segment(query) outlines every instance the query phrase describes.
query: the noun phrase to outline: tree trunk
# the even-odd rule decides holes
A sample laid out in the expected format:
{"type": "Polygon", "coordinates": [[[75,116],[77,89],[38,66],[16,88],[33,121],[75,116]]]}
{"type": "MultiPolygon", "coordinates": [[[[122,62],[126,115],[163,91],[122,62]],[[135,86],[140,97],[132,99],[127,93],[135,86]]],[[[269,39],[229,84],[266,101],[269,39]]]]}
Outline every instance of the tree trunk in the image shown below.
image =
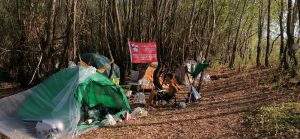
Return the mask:
{"type": "MultiPolygon", "coordinates": [[[[300,2],[298,1],[297,1],[298,15],[298,22],[299,20],[298,26],[300,26],[300,2]]],[[[299,43],[300,38],[298,38],[297,43],[299,43]]],[[[300,33],[300,28],[299,30],[299,35],[300,33]]]]}
{"type": "Polygon", "coordinates": [[[280,13],[279,17],[280,33],[280,53],[279,57],[280,63],[279,67],[284,67],[284,69],[288,69],[289,67],[287,59],[287,47],[285,47],[285,44],[284,39],[285,41],[284,34],[283,20],[284,12],[283,14],[284,10],[284,0],[281,0],[280,5],[280,13]]]}
{"type": "MultiPolygon", "coordinates": [[[[107,31],[108,33],[107,28],[107,9],[108,5],[106,4],[108,4],[107,0],[105,0],[104,4],[103,8],[104,6],[104,12],[103,17],[104,23],[103,21],[104,25],[103,24],[104,28],[103,26],[104,30],[104,36],[105,44],[107,47],[111,61],[110,64],[111,62],[110,66],[111,64],[111,69],[109,74],[109,78],[113,77],[112,76],[112,75],[114,68],[114,59],[111,49],[108,38],[107,31]]],[[[98,34],[101,35],[98,37],[102,37],[102,34],[98,34]]],[[[101,6],[98,8],[102,8],[101,6]]]]}
{"type": "Polygon", "coordinates": [[[216,23],[215,24],[216,20],[215,11],[214,0],[211,0],[212,12],[212,20],[213,18],[212,24],[213,22],[210,32],[211,34],[210,35],[207,47],[205,55],[205,60],[208,60],[210,49],[214,36],[215,29],[216,23]]]}
{"type": "Polygon", "coordinates": [[[237,46],[238,41],[239,37],[240,27],[241,29],[241,24],[244,13],[247,3],[247,1],[245,0],[243,6],[241,14],[239,18],[239,21],[237,30],[236,34],[233,48],[232,55],[229,65],[230,68],[233,68],[235,61],[237,46]]]}
{"type": "Polygon", "coordinates": [[[113,42],[118,49],[114,49],[114,53],[120,57],[117,57],[117,58],[121,73],[120,78],[120,82],[123,83],[124,83],[126,78],[127,72],[127,66],[128,62],[127,59],[127,55],[126,51],[128,47],[128,45],[124,43],[127,38],[124,38],[123,33],[125,34],[125,31],[122,27],[123,19],[121,15],[121,6],[120,2],[122,1],[106,1],[108,2],[112,2],[113,5],[112,10],[113,14],[109,17],[113,19],[109,19],[114,21],[114,25],[111,25],[113,29],[113,34],[112,34],[115,40],[112,40],[116,42],[113,42]]]}
{"type": "Polygon", "coordinates": [[[268,0],[268,12],[267,27],[267,44],[265,58],[265,66],[268,67],[270,66],[269,62],[270,48],[270,27],[271,13],[270,14],[271,6],[271,0],[268,0]]]}
{"type": "MultiPolygon", "coordinates": [[[[212,21],[213,19],[212,24],[213,24],[211,28],[211,29],[210,33],[211,31],[210,40],[209,39],[208,43],[205,56],[205,59],[207,62],[209,54],[211,45],[214,38],[214,32],[216,24],[215,8],[214,4],[214,0],[211,0],[212,12],[212,21]]],[[[200,90],[205,74],[205,69],[201,74],[200,80],[197,89],[198,87],[198,91],[200,90]]]]}
{"type": "Polygon", "coordinates": [[[76,60],[77,50],[76,40],[77,40],[76,26],[76,22],[77,8],[76,9],[77,5],[77,0],[72,0],[72,23],[73,21],[72,26],[72,43],[73,51],[72,58],[70,58],[74,61],[76,60]]]}
{"type": "Polygon", "coordinates": [[[54,33],[53,35],[55,23],[56,4],[56,0],[52,0],[51,3],[50,11],[48,17],[48,21],[46,25],[47,31],[45,44],[43,48],[43,59],[44,69],[43,67],[44,72],[49,72],[49,67],[51,67],[50,62],[50,51],[49,53],[50,48],[52,48],[53,39],[54,33]]]}
{"type": "Polygon", "coordinates": [[[183,44],[183,48],[182,53],[183,57],[182,55],[182,62],[184,62],[186,58],[186,53],[190,52],[189,51],[189,47],[185,47],[190,45],[187,45],[190,43],[190,39],[192,31],[193,25],[193,21],[195,13],[196,5],[196,0],[193,0],[193,2],[191,14],[189,21],[189,26],[188,30],[187,37],[185,37],[183,44]]]}
{"type": "Polygon", "coordinates": [[[288,7],[287,24],[287,47],[289,55],[291,58],[293,62],[292,64],[292,68],[291,75],[294,76],[296,75],[296,69],[297,61],[295,56],[295,52],[293,51],[292,47],[294,43],[294,32],[293,28],[294,30],[292,23],[292,13],[293,5],[292,0],[288,0],[288,7]]]}
{"type": "Polygon", "coordinates": [[[67,23],[66,28],[64,32],[65,32],[66,39],[63,45],[64,48],[62,54],[60,61],[59,68],[57,70],[59,71],[63,66],[67,66],[68,64],[69,58],[69,54],[68,52],[71,45],[69,44],[71,44],[72,36],[72,23],[73,23],[72,19],[71,15],[72,17],[72,11],[70,7],[69,8],[70,4],[69,2],[71,1],[66,0],[66,9],[65,7],[66,15],[67,23]]]}
{"type": "Polygon", "coordinates": [[[259,17],[258,28],[258,38],[257,51],[256,64],[257,66],[261,66],[260,58],[261,56],[261,44],[263,31],[264,23],[264,14],[263,16],[264,10],[263,11],[264,7],[263,1],[261,1],[259,13],[259,17]]]}
{"type": "MultiPolygon", "coordinates": [[[[162,11],[162,15],[160,23],[160,25],[158,21],[159,19],[157,12],[155,15],[156,15],[155,19],[156,17],[156,26],[157,26],[161,27],[159,28],[159,32],[156,40],[158,43],[157,50],[158,62],[158,66],[155,71],[153,76],[155,88],[156,87],[160,89],[162,89],[162,86],[159,79],[160,77],[160,73],[163,67],[162,61],[162,57],[160,56],[164,55],[162,53],[163,46],[162,48],[163,44],[162,42],[163,34],[163,25],[165,21],[165,17],[166,11],[167,3],[165,0],[163,3],[162,11]]],[[[158,3],[155,3],[157,4],[153,4],[157,7],[158,7],[158,3]]]]}

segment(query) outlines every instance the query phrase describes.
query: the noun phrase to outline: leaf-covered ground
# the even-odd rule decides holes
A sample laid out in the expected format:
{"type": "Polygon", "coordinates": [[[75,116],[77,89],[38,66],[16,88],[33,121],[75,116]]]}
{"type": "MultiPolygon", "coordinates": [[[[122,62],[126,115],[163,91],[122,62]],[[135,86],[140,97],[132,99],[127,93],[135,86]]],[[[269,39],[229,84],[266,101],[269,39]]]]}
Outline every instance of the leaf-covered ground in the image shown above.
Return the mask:
{"type": "Polygon", "coordinates": [[[249,125],[249,119],[253,118],[253,113],[258,107],[270,104],[275,104],[283,102],[300,102],[300,93],[299,88],[291,90],[279,87],[276,83],[272,83],[274,71],[269,69],[251,69],[243,72],[232,71],[228,70],[218,71],[209,71],[210,75],[216,75],[221,78],[219,80],[215,80],[208,83],[204,86],[202,99],[200,102],[191,104],[185,109],[173,108],[159,108],[155,110],[150,110],[148,117],[132,121],[128,121],[109,127],[100,127],[90,131],[78,137],[80,138],[140,138],[181,138],[179,139],[185,138],[187,139],[194,138],[250,138],[261,137],[260,133],[253,126],[249,125]]]}
{"type": "MultiPolygon", "coordinates": [[[[181,109],[172,107],[162,108],[158,108],[155,110],[149,110],[149,115],[148,117],[132,121],[125,121],[114,126],[108,127],[100,127],[87,132],[78,137],[84,139],[90,139],[99,138],[103,139],[110,138],[135,138],[139,139],[150,138],[184,138],[188,139],[193,138],[252,138],[267,137],[259,132],[259,129],[250,122],[254,119],[254,113],[259,107],[271,104],[278,104],[284,102],[300,102],[300,87],[278,87],[278,82],[273,78],[277,71],[261,68],[263,69],[252,69],[242,72],[227,70],[219,70],[209,71],[210,76],[211,74],[220,79],[208,82],[204,87],[202,91],[202,100],[196,103],[190,104],[186,109],[181,109]]],[[[5,95],[13,94],[19,91],[21,89],[12,89],[5,85],[0,88],[0,94],[5,95]]],[[[182,98],[187,95],[183,93],[178,96],[182,98]]]]}

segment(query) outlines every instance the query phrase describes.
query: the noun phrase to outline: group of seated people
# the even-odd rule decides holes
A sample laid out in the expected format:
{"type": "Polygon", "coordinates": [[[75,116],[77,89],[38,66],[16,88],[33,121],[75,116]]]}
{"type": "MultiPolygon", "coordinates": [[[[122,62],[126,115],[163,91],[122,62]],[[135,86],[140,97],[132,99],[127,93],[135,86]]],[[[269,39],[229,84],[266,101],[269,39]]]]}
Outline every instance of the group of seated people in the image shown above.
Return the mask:
{"type": "MultiPolygon", "coordinates": [[[[176,79],[174,74],[170,73],[163,74],[166,72],[165,68],[162,69],[159,74],[165,76],[160,76],[160,81],[162,85],[161,89],[156,88],[153,83],[154,79],[153,80],[153,75],[156,68],[156,67],[150,65],[147,69],[145,73],[143,78],[138,81],[141,81],[145,80],[150,82],[151,83],[146,83],[141,85],[142,88],[151,91],[150,95],[148,100],[146,100],[147,105],[151,106],[155,105],[157,101],[163,100],[169,102],[170,102],[171,99],[175,98],[175,103],[176,101],[176,93],[180,90],[182,86],[179,86],[179,84],[191,85],[195,85],[193,81],[191,81],[192,77],[191,78],[192,74],[193,73],[188,70],[187,66],[178,66],[175,72],[176,76],[176,79]]],[[[186,102],[195,101],[192,96],[189,92],[187,99],[186,97],[186,102]]],[[[203,69],[203,65],[199,65],[202,66],[203,69]]]]}

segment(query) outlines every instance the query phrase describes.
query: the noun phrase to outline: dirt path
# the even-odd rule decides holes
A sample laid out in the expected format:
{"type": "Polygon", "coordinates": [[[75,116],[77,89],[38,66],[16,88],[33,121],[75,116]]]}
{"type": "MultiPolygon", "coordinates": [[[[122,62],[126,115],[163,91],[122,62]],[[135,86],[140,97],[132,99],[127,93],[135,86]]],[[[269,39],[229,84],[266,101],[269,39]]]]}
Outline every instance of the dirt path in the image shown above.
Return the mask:
{"type": "MultiPolygon", "coordinates": [[[[274,89],[270,83],[271,78],[269,76],[273,71],[269,69],[251,69],[242,73],[228,70],[218,76],[223,77],[228,77],[207,83],[204,87],[203,91],[203,97],[201,101],[190,105],[185,109],[166,108],[150,111],[148,117],[134,121],[128,121],[112,127],[101,127],[81,135],[80,138],[144,138],[176,138],[180,139],[185,138],[252,138],[256,136],[256,135],[252,129],[247,129],[244,121],[247,116],[251,115],[251,112],[261,105],[270,104],[281,102],[294,102],[300,99],[299,93],[287,93],[287,90],[274,89]]],[[[211,75],[217,73],[217,71],[211,71],[211,75]]]]}

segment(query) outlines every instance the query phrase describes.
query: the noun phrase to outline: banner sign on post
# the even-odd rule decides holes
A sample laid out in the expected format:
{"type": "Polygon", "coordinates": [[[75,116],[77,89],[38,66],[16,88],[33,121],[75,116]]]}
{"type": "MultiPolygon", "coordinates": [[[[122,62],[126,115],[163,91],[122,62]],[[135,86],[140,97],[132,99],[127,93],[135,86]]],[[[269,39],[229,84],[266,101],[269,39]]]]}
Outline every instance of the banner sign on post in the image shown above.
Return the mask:
{"type": "Polygon", "coordinates": [[[143,43],[141,42],[129,42],[129,48],[131,56],[131,62],[134,63],[146,63],[157,62],[157,46],[156,42],[143,43]]]}

